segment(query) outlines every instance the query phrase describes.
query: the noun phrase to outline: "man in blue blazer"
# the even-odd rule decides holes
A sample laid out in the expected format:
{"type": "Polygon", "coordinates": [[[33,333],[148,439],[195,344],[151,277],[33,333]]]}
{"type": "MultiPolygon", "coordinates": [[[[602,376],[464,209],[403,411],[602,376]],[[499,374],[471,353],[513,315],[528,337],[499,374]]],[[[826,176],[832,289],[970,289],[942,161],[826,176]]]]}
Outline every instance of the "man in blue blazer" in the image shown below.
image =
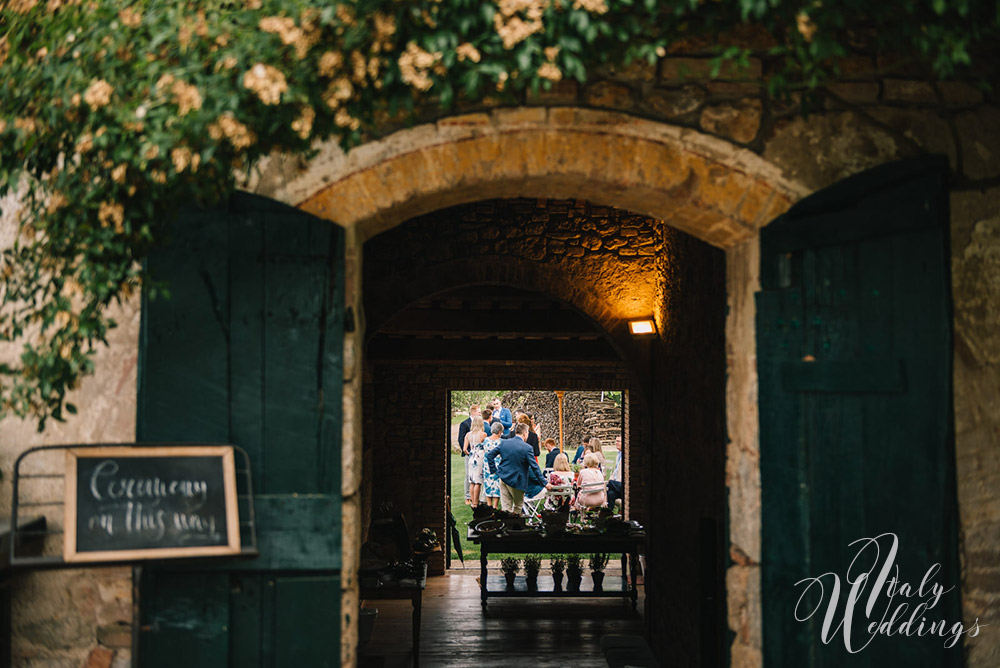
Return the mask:
{"type": "Polygon", "coordinates": [[[520,513],[525,493],[530,498],[536,496],[546,484],[538,465],[533,449],[525,440],[529,427],[522,422],[515,426],[513,438],[505,439],[500,442],[497,452],[500,456],[500,463],[498,467],[494,458],[489,458],[488,463],[491,472],[500,476],[500,490],[501,506],[504,511],[520,513]]]}
{"type": "Polygon", "coordinates": [[[503,438],[509,438],[513,436],[511,428],[513,423],[513,419],[509,409],[502,407],[501,400],[498,396],[493,402],[494,407],[492,416],[495,421],[500,421],[504,427],[503,438]]]}

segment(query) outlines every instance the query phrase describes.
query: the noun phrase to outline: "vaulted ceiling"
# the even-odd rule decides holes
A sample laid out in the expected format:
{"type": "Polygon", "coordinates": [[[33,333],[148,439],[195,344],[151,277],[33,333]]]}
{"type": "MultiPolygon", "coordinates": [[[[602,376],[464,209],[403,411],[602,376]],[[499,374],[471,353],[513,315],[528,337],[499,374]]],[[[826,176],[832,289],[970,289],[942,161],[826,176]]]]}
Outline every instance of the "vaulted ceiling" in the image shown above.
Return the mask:
{"type": "Polygon", "coordinates": [[[368,340],[367,355],[370,360],[496,361],[505,360],[530,361],[607,361],[620,359],[602,332],[594,324],[563,302],[541,294],[502,286],[478,286],[461,288],[416,302],[390,319],[368,340]]]}

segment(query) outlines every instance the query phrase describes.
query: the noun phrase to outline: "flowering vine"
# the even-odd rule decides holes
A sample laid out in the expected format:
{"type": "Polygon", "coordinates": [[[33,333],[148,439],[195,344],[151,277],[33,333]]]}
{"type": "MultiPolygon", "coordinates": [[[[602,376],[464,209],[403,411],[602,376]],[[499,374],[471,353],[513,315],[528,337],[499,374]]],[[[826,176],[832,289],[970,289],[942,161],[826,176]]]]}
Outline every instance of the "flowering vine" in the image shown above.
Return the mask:
{"type": "MultiPolygon", "coordinates": [[[[455,102],[518,101],[520,94],[570,78],[584,81],[593,65],[662,57],[679,40],[693,34],[712,35],[750,20],[773,39],[769,52],[772,93],[788,87],[816,88],[836,72],[837,59],[847,53],[846,45],[867,39],[916,57],[943,76],[970,62],[974,47],[997,36],[998,18],[985,3],[964,0],[947,6],[940,0],[876,3],[854,0],[836,3],[742,0],[735,2],[628,0],[348,0],[326,3],[297,0],[213,0],[166,3],[93,0],[0,0],[0,208],[17,222],[16,237],[5,240],[0,275],[0,340],[18,352],[0,357],[0,411],[45,421],[76,410],[64,398],[93,367],[93,353],[113,326],[107,309],[145,288],[151,295],[164,289],[144,274],[142,262],[154,245],[169,236],[169,222],[181,203],[217,203],[235,189],[235,173],[248,171],[261,157],[275,151],[308,157],[319,141],[335,139],[348,149],[383,124],[408,118],[417,106],[451,107],[455,102]]],[[[745,47],[718,48],[718,56],[745,60],[745,47]]]]}

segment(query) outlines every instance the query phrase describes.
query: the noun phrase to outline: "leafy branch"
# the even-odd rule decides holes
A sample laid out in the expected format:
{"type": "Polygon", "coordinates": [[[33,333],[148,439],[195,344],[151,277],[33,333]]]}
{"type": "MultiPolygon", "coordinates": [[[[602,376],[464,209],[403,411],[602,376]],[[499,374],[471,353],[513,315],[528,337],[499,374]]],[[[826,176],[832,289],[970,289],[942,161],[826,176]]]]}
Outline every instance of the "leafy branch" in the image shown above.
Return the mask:
{"type": "MultiPolygon", "coordinates": [[[[448,0],[408,2],[365,0],[319,3],[302,0],[262,0],[124,4],[107,0],[10,0],[0,5],[0,214],[17,224],[17,236],[4,248],[0,276],[0,342],[21,347],[0,364],[0,415],[31,416],[41,427],[76,410],[64,398],[93,367],[93,354],[114,326],[108,308],[157,285],[142,267],[150,250],[169,236],[169,223],[181,203],[208,205],[224,200],[236,187],[235,176],[274,151],[309,159],[318,143],[332,139],[349,149],[388,124],[413,118],[418,107],[448,109],[458,102],[517,102],[525,92],[546,89],[566,77],[583,82],[596,65],[661,58],[692,35],[718,35],[751,22],[771,36],[769,90],[774,95],[795,87],[815,88],[837,75],[838,60],[857,47],[913,56],[939,76],[950,76],[974,65],[976,51],[993,45],[1000,24],[995,6],[973,0],[872,3],[860,0],[833,3],[748,0],[732,3],[691,0],[448,0]]],[[[719,61],[747,62],[748,48],[718,46],[719,61]]]]}

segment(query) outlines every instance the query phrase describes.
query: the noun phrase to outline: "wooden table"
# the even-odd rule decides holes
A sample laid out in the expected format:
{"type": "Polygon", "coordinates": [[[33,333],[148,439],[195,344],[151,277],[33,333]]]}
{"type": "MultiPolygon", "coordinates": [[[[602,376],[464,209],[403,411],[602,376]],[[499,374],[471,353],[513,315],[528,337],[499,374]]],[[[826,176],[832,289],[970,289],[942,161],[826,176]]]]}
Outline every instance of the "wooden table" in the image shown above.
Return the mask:
{"type": "Polygon", "coordinates": [[[422,562],[423,570],[421,577],[413,585],[407,584],[402,584],[397,581],[385,583],[378,587],[361,587],[361,600],[385,600],[389,599],[400,600],[410,599],[413,607],[412,618],[412,638],[415,663],[419,655],[420,632],[422,599],[422,594],[426,587],[427,581],[427,562],[422,562]]]}
{"type": "Polygon", "coordinates": [[[544,536],[540,534],[504,535],[480,535],[469,528],[467,537],[468,541],[481,545],[481,574],[480,578],[481,604],[486,607],[488,597],[510,597],[543,596],[568,597],[623,596],[631,599],[634,609],[637,605],[638,593],[637,586],[639,548],[644,546],[646,538],[645,533],[620,536],[602,534],[592,535],[580,535],[566,534],[558,536],[544,536]],[[608,587],[602,590],[582,590],[572,591],[539,588],[535,590],[529,590],[519,582],[514,589],[490,589],[488,585],[492,580],[499,584],[503,578],[489,578],[487,571],[487,558],[490,553],[522,553],[545,554],[574,553],[598,553],[621,553],[622,574],[620,589],[608,587]]]}

